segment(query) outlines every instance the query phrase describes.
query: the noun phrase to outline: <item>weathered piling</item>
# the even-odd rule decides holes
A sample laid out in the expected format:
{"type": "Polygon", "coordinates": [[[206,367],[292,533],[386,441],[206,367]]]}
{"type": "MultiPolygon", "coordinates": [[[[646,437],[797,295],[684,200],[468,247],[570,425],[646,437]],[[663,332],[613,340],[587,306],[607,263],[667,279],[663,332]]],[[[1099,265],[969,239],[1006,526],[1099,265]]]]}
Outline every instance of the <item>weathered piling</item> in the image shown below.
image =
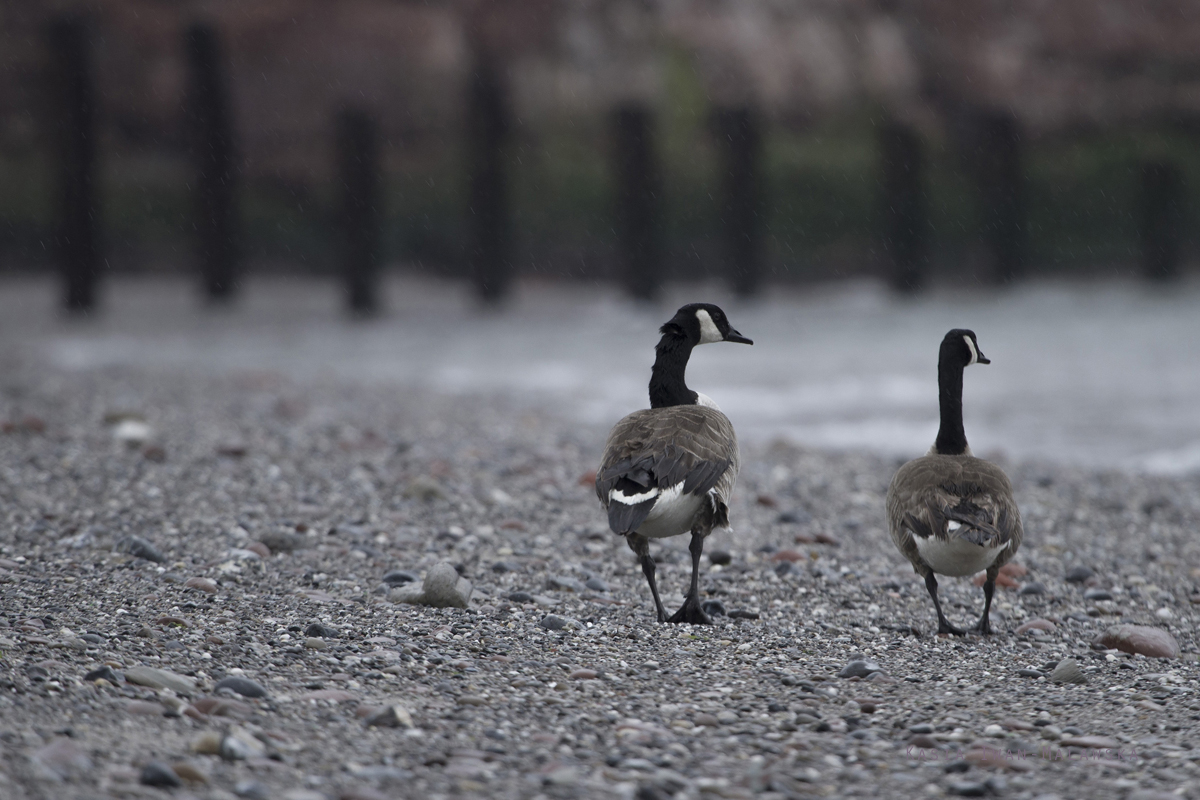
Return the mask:
{"type": "Polygon", "coordinates": [[[95,80],[87,25],[81,18],[63,17],[50,22],[48,33],[50,74],[48,84],[52,94],[48,109],[53,129],[52,142],[58,174],[57,221],[57,256],[63,287],[63,302],[68,311],[87,312],[95,307],[100,260],[98,236],[99,212],[97,201],[96,170],[97,161],[95,80]]]}
{"type": "Polygon", "coordinates": [[[1154,280],[1169,280],[1178,276],[1185,199],[1186,195],[1183,175],[1178,165],[1167,161],[1150,161],[1142,165],[1141,176],[1140,212],[1139,216],[1143,275],[1154,280]]]}
{"type": "Polygon", "coordinates": [[[1007,283],[1023,276],[1028,245],[1023,147],[1019,125],[1014,115],[1006,112],[986,112],[979,114],[975,124],[976,142],[975,146],[976,178],[981,210],[981,233],[988,257],[988,280],[997,283],[1007,283]]]}
{"type": "Polygon", "coordinates": [[[237,289],[236,196],[235,138],[228,89],[218,33],[211,25],[194,23],[185,34],[188,67],[185,107],[191,157],[195,176],[194,192],[196,245],[204,292],[210,301],[219,302],[232,299],[237,289]]]}
{"type": "Polygon", "coordinates": [[[926,281],[929,224],[925,198],[921,138],[911,127],[894,120],[887,120],[879,128],[881,211],[882,235],[888,283],[898,292],[911,292],[920,289],[926,281]]]}
{"type": "Polygon", "coordinates": [[[658,296],[662,285],[661,178],[653,137],[653,123],[650,111],[640,104],[626,104],[618,107],[613,113],[613,134],[614,170],[616,180],[615,215],[623,282],[630,293],[637,299],[652,300],[658,296]]]}
{"type": "Polygon", "coordinates": [[[722,186],[721,190],[722,206],[721,213],[725,243],[725,255],[729,279],[736,293],[743,296],[753,295],[759,290],[762,278],[763,252],[762,187],[760,181],[760,165],[762,138],[759,116],[749,107],[720,109],[715,115],[715,125],[721,160],[722,186]]]}
{"type": "Polygon", "coordinates": [[[341,184],[340,227],[342,242],[342,270],[349,312],[366,316],[379,308],[377,280],[379,253],[381,206],[380,201],[380,162],[377,125],[373,117],[363,109],[347,108],[338,113],[336,120],[336,151],[339,179],[341,184]]]}
{"type": "Polygon", "coordinates": [[[498,302],[508,293],[512,278],[511,248],[512,242],[512,224],[510,214],[508,178],[505,166],[505,149],[511,129],[505,91],[497,67],[489,60],[481,59],[474,70],[469,88],[467,122],[468,128],[467,144],[470,179],[469,194],[470,270],[480,297],[487,303],[498,302]]]}

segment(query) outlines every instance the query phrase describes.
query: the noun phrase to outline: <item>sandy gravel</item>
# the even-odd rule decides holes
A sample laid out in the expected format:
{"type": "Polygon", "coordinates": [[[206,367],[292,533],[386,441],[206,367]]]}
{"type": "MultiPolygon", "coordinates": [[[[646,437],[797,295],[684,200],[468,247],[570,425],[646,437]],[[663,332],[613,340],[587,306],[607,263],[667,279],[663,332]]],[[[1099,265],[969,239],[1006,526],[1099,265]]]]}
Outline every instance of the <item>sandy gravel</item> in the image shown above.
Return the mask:
{"type": "MultiPolygon", "coordinates": [[[[702,591],[729,611],[710,629],[655,624],[645,583],[627,547],[609,533],[585,475],[594,468],[605,432],[554,412],[478,398],[240,372],[221,378],[124,367],[66,372],[9,359],[0,380],[0,675],[0,795],[9,798],[180,797],[218,798],[533,797],[967,796],[1133,798],[1200,794],[1200,704],[1193,591],[1200,575],[1200,477],[1141,477],[1032,464],[1008,465],[1026,521],[1023,576],[998,593],[997,636],[937,639],[931,603],[883,530],[883,498],[895,459],[803,450],[781,443],[748,446],[732,513],[737,532],[715,534],[707,549],[731,554],[728,566],[705,565],[702,591]],[[419,577],[443,559],[457,565],[474,586],[469,609],[435,609],[391,603],[383,576],[400,569],[419,577]],[[1182,658],[1163,661],[1092,648],[1093,638],[1121,620],[1168,629],[1182,646],[1182,658]],[[1087,684],[1059,684],[1017,671],[1045,668],[1074,657],[1087,684]],[[168,670],[185,681],[179,692],[125,681],[146,667],[168,670]],[[232,675],[267,695],[253,699],[215,686],[232,675]],[[874,678],[837,677],[855,658],[876,663],[874,678]],[[1014,633],[1035,617],[1053,621],[1048,632],[1014,633]],[[1081,584],[1063,578],[1080,565],[1096,573],[1081,584]],[[148,786],[180,775],[179,788],[148,786]]],[[[658,551],[666,605],[679,604],[689,565],[681,538],[658,551]]],[[[978,614],[983,597],[968,580],[943,580],[949,616],[962,624],[978,614]]]]}

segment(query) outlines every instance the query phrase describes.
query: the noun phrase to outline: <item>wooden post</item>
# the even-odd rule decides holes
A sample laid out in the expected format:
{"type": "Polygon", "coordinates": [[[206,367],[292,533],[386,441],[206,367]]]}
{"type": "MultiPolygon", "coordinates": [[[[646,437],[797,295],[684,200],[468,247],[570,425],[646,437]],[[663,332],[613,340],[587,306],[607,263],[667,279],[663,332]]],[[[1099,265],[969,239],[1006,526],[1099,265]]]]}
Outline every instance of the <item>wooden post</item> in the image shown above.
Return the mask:
{"type": "Polygon", "coordinates": [[[51,23],[48,34],[51,69],[51,84],[54,95],[50,108],[55,130],[53,136],[58,172],[58,191],[57,250],[64,291],[63,299],[65,307],[72,312],[87,312],[95,307],[100,257],[97,232],[99,215],[96,193],[96,112],[95,83],[87,26],[80,18],[62,18],[51,23]]]}
{"type": "Polygon", "coordinates": [[[623,280],[628,290],[636,299],[650,300],[657,298],[662,286],[662,255],[660,209],[660,175],[654,146],[651,114],[645,107],[634,104],[619,106],[614,113],[614,141],[615,171],[617,180],[616,221],[623,268],[623,280]]]}
{"type": "Polygon", "coordinates": [[[722,214],[726,244],[726,256],[731,284],[738,295],[749,296],[758,292],[762,275],[762,203],[759,169],[761,150],[761,136],[759,118],[749,107],[723,109],[716,113],[716,128],[722,162],[722,214]]]}
{"type": "Polygon", "coordinates": [[[982,220],[982,235],[989,255],[991,280],[997,283],[1007,283],[1021,277],[1024,271],[1027,246],[1027,230],[1022,143],[1018,123],[1012,113],[982,113],[977,121],[977,183],[981,202],[982,220]]]}
{"type": "Polygon", "coordinates": [[[186,32],[188,75],[186,95],[186,117],[191,139],[190,146],[195,174],[195,224],[198,252],[204,290],[210,301],[219,302],[231,300],[237,288],[237,264],[235,199],[236,187],[235,148],[229,96],[224,73],[220,44],[216,30],[207,24],[194,24],[186,32]]]}
{"type": "Polygon", "coordinates": [[[887,120],[880,126],[879,139],[881,171],[881,204],[883,228],[883,243],[887,261],[887,277],[892,289],[901,292],[911,292],[920,289],[926,280],[928,223],[923,182],[923,164],[920,138],[910,127],[893,120],[887,120]]]}
{"type": "Polygon", "coordinates": [[[472,77],[468,101],[468,155],[470,178],[471,273],[481,298],[488,303],[498,302],[508,293],[511,281],[511,230],[507,178],[504,162],[504,152],[510,128],[505,94],[495,67],[489,60],[480,60],[472,77]]]}
{"type": "Polygon", "coordinates": [[[336,145],[338,167],[341,183],[341,225],[343,241],[343,269],[348,307],[352,314],[366,315],[378,310],[377,290],[378,251],[380,236],[380,162],[376,121],[362,109],[344,109],[337,117],[336,145]]]}
{"type": "Polygon", "coordinates": [[[1170,162],[1153,161],[1143,164],[1141,172],[1141,210],[1140,218],[1142,249],[1143,273],[1148,279],[1169,280],[1177,277],[1185,197],[1184,178],[1178,165],[1170,162]]]}

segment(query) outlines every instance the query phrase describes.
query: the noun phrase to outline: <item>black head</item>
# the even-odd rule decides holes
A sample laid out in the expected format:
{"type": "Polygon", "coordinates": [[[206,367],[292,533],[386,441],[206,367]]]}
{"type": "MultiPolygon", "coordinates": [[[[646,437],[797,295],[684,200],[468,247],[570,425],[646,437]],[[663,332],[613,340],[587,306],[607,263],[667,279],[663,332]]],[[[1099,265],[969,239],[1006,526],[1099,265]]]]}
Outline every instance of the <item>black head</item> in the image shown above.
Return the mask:
{"type": "Polygon", "coordinates": [[[984,364],[991,364],[990,360],[984,356],[978,345],[976,335],[973,331],[966,329],[952,329],[945,335],[940,348],[939,360],[951,365],[965,367],[975,363],[984,364]]]}
{"type": "Polygon", "coordinates": [[[730,325],[724,312],[716,305],[705,303],[693,303],[681,307],[672,319],[662,326],[660,333],[683,336],[693,345],[704,344],[723,341],[748,344],[753,345],[753,340],[743,336],[730,325]]]}

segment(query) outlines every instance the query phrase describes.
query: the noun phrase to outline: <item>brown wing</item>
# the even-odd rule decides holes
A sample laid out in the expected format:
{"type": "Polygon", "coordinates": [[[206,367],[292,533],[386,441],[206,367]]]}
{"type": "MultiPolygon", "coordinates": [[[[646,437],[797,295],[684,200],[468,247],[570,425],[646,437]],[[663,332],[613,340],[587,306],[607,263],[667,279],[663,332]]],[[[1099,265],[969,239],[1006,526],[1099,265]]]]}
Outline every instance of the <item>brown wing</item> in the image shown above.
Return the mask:
{"type": "Polygon", "coordinates": [[[727,525],[727,504],[735,483],[739,466],[738,446],[731,422],[720,411],[704,406],[688,405],[638,411],[623,418],[610,432],[595,483],[597,494],[603,506],[610,511],[610,524],[620,533],[637,529],[653,505],[649,500],[643,507],[629,506],[619,509],[621,520],[612,519],[614,511],[610,507],[610,492],[619,486],[629,487],[630,494],[655,489],[663,490],[682,484],[683,493],[702,495],[715,489],[717,525],[727,525]]]}
{"type": "Polygon", "coordinates": [[[1023,531],[1019,510],[1014,500],[1010,481],[1002,470],[989,462],[969,456],[929,455],[909,462],[898,470],[889,488],[886,503],[891,536],[897,546],[922,574],[927,570],[917,550],[915,537],[963,538],[976,544],[991,547],[1010,543],[991,568],[997,569],[1013,557],[1021,542],[1023,531]],[[950,532],[948,523],[959,523],[957,530],[950,532]]]}

